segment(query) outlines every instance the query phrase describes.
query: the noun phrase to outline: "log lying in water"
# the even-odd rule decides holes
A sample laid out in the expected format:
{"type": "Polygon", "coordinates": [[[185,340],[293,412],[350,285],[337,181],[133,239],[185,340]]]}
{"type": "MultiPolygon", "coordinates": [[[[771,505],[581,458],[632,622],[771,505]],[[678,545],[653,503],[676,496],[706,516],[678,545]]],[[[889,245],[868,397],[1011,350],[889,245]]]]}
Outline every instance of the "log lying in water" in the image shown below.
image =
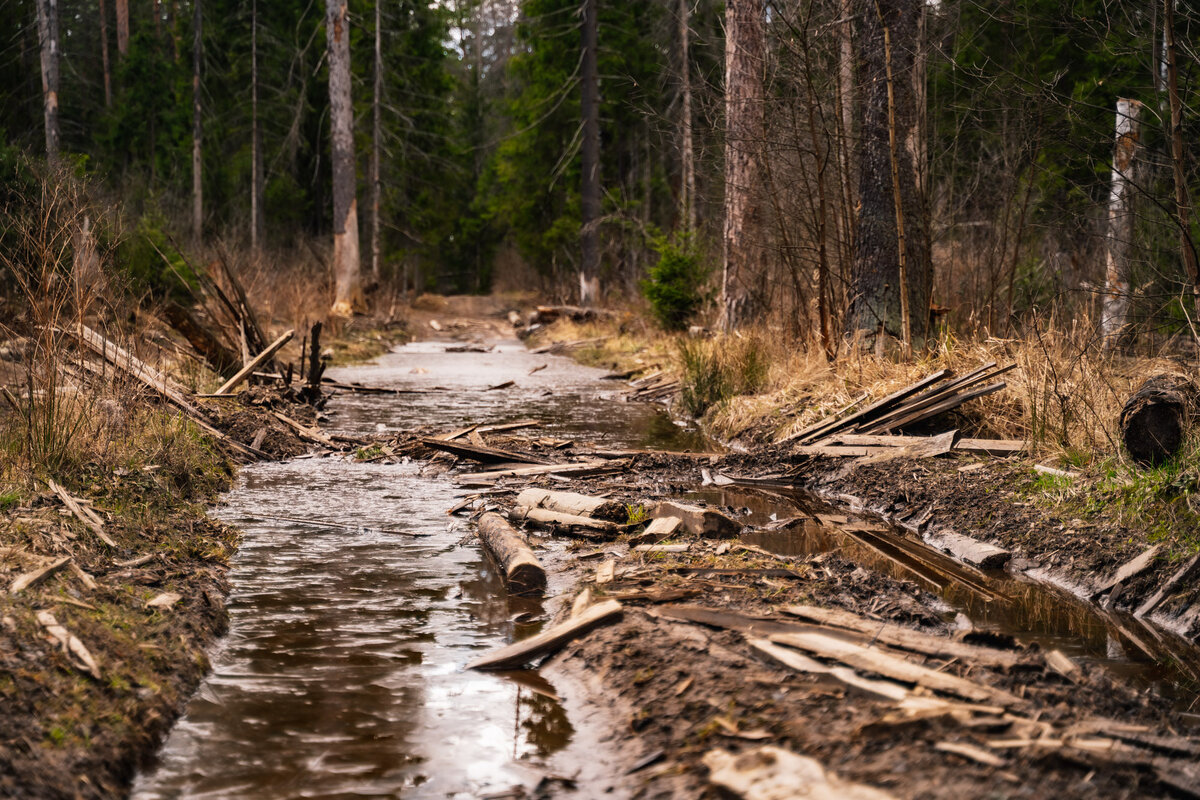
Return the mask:
{"type": "Polygon", "coordinates": [[[1129,454],[1138,464],[1151,465],[1160,464],[1172,457],[1178,450],[1197,413],[1197,386],[1181,375],[1159,374],[1147,379],[1123,406],[1119,421],[1122,439],[1129,454]]]}
{"type": "Polygon", "coordinates": [[[477,533],[502,570],[509,591],[517,594],[538,592],[545,588],[546,582],[545,570],[522,536],[502,517],[495,513],[485,513],[478,521],[477,533]]]}
{"type": "Polygon", "coordinates": [[[621,604],[614,600],[608,600],[587,607],[578,614],[570,617],[564,622],[546,629],[534,636],[501,648],[478,659],[468,665],[468,669],[495,670],[521,668],[539,657],[557,651],[574,639],[596,626],[621,614],[621,604]]]}
{"type": "Polygon", "coordinates": [[[517,505],[532,509],[539,508],[576,516],[591,517],[616,521],[626,518],[625,508],[620,502],[605,498],[594,497],[573,492],[557,491],[538,488],[530,488],[522,491],[517,498],[517,505]]]}

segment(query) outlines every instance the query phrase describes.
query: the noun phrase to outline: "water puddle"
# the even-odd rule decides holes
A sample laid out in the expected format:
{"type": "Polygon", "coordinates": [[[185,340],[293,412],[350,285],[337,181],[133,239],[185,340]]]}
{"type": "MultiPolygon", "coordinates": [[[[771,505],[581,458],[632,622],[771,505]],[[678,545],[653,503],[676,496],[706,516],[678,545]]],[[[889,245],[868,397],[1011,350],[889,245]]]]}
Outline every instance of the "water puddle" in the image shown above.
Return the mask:
{"type": "MultiPolygon", "coordinates": [[[[340,458],[316,458],[248,466],[215,515],[245,530],[245,538],[231,568],[230,632],[213,655],[213,669],[162,747],[156,766],[136,780],[134,798],[469,797],[558,775],[578,776],[580,797],[606,791],[600,731],[576,730],[556,688],[532,671],[503,674],[468,672],[462,666],[477,654],[533,632],[545,619],[541,600],[510,597],[482,554],[445,513],[464,493],[447,479],[422,477],[419,466],[357,463],[340,458]],[[282,519],[336,522],[325,527],[282,519]]],[[[623,384],[599,381],[601,373],[558,357],[529,355],[518,343],[505,343],[489,353],[445,353],[445,343],[417,343],[380,358],[377,365],[330,371],[331,377],[373,385],[433,390],[423,395],[343,395],[330,404],[333,430],[356,432],[506,421],[527,416],[544,421],[539,433],[564,438],[580,437],[612,446],[681,449],[702,445],[701,437],[672,423],[659,408],[613,401],[623,384]],[[512,379],[511,389],[483,391],[512,379]]]]}

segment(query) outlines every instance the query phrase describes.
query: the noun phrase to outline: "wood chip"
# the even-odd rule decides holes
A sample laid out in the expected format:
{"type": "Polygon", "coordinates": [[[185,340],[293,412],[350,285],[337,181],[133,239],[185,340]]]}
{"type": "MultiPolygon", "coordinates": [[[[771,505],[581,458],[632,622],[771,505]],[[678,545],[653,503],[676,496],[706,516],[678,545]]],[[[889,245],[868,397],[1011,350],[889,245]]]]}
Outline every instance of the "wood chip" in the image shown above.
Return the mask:
{"type": "Polygon", "coordinates": [[[16,578],[11,585],[9,590],[10,594],[16,595],[25,589],[29,588],[64,566],[71,561],[71,557],[64,557],[39,569],[24,573],[16,578]]]}
{"type": "Polygon", "coordinates": [[[984,765],[998,768],[1006,765],[1006,760],[980,747],[964,743],[944,741],[936,744],[933,749],[940,751],[957,755],[984,765]]]}
{"type": "Polygon", "coordinates": [[[172,592],[165,592],[159,594],[146,603],[146,608],[151,608],[168,609],[182,599],[178,593],[172,592]]]}
{"type": "Polygon", "coordinates": [[[77,500],[61,486],[52,480],[47,481],[50,488],[60,499],[71,513],[95,534],[102,541],[110,547],[117,547],[116,543],[105,533],[103,524],[99,521],[94,512],[90,515],[85,512],[77,500]]]}
{"type": "Polygon", "coordinates": [[[38,621],[53,640],[57,642],[75,667],[99,680],[101,676],[99,667],[96,661],[82,642],[59,623],[50,611],[39,611],[36,616],[38,621]]]}

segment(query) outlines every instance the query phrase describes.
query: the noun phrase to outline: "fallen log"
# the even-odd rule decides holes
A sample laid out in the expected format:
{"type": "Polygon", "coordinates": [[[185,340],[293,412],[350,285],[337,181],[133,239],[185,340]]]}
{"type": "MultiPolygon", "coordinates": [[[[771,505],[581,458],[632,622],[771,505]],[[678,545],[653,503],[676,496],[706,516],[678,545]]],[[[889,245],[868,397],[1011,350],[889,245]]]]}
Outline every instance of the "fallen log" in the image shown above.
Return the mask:
{"type": "Polygon", "coordinates": [[[1197,414],[1198,389],[1192,381],[1181,375],[1161,374],[1147,379],[1124,404],[1119,419],[1122,440],[1128,452],[1135,462],[1144,465],[1158,465],[1171,458],[1179,449],[1197,414]]]}
{"type": "Polygon", "coordinates": [[[419,442],[432,449],[444,451],[457,456],[485,463],[521,463],[545,465],[551,463],[541,457],[486,447],[455,441],[449,441],[435,437],[422,437],[419,442]]]}
{"type": "Polygon", "coordinates": [[[622,471],[629,463],[624,461],[612,461],[595,460],[586,462],[547,464],[528,467],[518,467],[473,473],[463,473],[454,477],[457,483],[489,483],[502,478],[511,477],[527,477],[551,474],[555,475],[585,477],[622,471]]]}
{"type": "Polygon", "coordinates": [[[516,504],[528,508],[541,508],[565,514],[583,517],[591,517],[616,521],[626,518],[626,510],[622,503],[610,499],[594,497],[573,492],[558,491],[536,488],[531,488],[522,491],[517,497],[516,504]]]}
{"type": "Polygon", "coordinates": [[[529,638],[498,649],[468,664],[467,669],[492,670],[517,669],[527,665],[541,656],[555,652],[573,640],[600,624],[620,616],[622,609],[621,604],[613,599],[589,606],[578,614],[529,638]]]}
{"type": "Polygon", "coordinates": [[[856,425],[865,423],[886,413],[901,401],[916,394],[922,390],[952,375],[951,371],[943,369],[935,372],[928,376],[887,396],[848,416],[838,419],[826,419],[783,439],[784,442],[798,440],[802,443],[810,442],[856,425]]]}
{"type": "Polygon", "coordinates": [[[527,594],[543,590],[546,584],[545,570],[525,540],[503,517],[495,513],[486,513],[480,517],[477,527],[477,534],[499,565],[509,591],[518,594],[527,594]]]}
{"type": "Polygon", "coordinates": [[[578,528],[616,534],[627,527],[611,521],[553,511],[545,508],[519,506],[513,512],[515,518],[527,520],[544,525],[565,528],[578,528]]]}

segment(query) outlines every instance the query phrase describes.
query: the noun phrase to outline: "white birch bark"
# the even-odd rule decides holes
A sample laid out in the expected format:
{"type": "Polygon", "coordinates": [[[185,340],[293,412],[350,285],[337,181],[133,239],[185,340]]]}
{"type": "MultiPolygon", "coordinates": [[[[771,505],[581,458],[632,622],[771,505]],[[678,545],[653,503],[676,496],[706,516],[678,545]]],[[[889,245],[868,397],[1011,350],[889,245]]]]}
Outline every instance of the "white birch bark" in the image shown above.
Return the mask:
{"type": "Polygon", "coordinates": [[[1140,133],[1139,117],[1142,104],[1138,101],[1122,98],[1117,100],[1113,161],[1108,208],[1108,227],[1106,241],[1106,277],[1101,314],[1101,333],[1105,348],[1113,347],[1128,324],[1128,315],[1130,300],[1130,262],[1134,223],[1132,173],[1135,163],[1140,133]]]}

